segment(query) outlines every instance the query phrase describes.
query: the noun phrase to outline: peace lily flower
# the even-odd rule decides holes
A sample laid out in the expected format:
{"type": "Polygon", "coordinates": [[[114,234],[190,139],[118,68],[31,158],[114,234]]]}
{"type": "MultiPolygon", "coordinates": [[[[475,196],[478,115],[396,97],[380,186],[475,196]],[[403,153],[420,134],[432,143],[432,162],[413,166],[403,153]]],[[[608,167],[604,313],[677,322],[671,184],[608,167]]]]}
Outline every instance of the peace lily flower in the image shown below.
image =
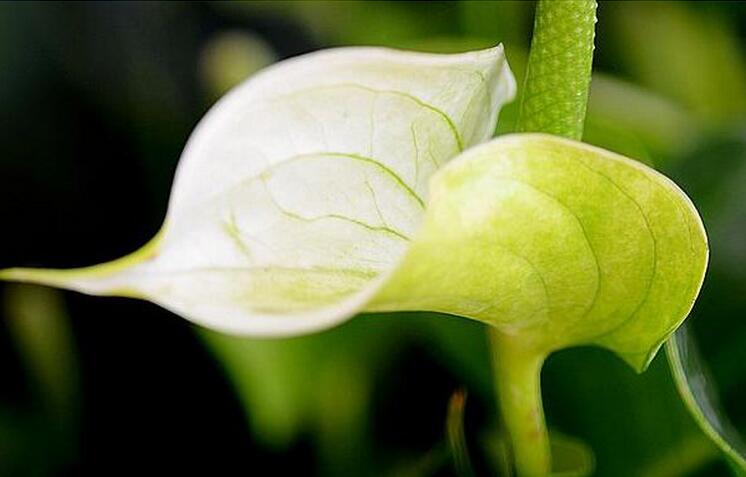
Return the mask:
{"type": "Polygon", "coordinates": [[[165,223],[155,238],[141,250],[114,262],[75,270],[8,269],[0,272],[0,279],[36,282],[98,295],[117,295],[147,299],[196,323],[228,333],[261,336],[295,335],[331,327],[362,311],[428,310],[456,315],[491,324],[501,405],[523,475],[544,475],[549,462],[539,389],[540,365],[550,352],[566,347],[592,343],[613,350],[639,371],[645,368],[665,340],[686,318],[701,287],[708,259],[706,235],[697,211],[683,192],[663,175],[633,160],[576,141],[543,134],[514,134],[491,140],[501,106],[515,97],[515,81],[500,47],[456,55],[435,55],[374,48],[340,48],[311,54],[274,65],[233,90],[208,113],[190,138],[180,161],[165,223]]]}

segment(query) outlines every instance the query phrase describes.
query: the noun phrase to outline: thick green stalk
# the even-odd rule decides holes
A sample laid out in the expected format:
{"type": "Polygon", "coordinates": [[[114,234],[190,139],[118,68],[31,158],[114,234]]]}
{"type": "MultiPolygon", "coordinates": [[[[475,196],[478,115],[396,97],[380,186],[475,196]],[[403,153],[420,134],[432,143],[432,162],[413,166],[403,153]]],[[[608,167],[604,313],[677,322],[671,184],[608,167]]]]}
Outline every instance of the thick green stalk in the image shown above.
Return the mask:
{"type": "MultiPolygon", "coordinates": [[[[534,29],[517,128],[518,132],[544,132],[578,140],[582,138],[591,76],[597,6],[595,0],[538,0],[534,29]]],[[[508,335],[493,329],[491,333],[493,365],[499,405],[512,450],[516,472],[519,477],[545,477],[551,474],[551,450],[541,401],[540,374],[546,354],[522,343],[520,335],[508,335]]]]}
{"type": "Polygon", "coordinates": [[[507,430],[516,472],[521,477],[545,477],[551,473],[551,462],[550,443],[543,411],[540,384],[540,373],[545,357],[544,353],[526,346],[521,340],[519,336],[509,335],[493,329],[490,334],[494,373],[496,381],[498,400],[504,426],[507,430]]]}
{"type": "Polygon", "coordinates": [[[525,80],[517,130],[523,132],[544,132],[579,140],[582,136],[591,75],[596,17],[596,0],[540,0],[537,4],[534,29],[525,80]]]}

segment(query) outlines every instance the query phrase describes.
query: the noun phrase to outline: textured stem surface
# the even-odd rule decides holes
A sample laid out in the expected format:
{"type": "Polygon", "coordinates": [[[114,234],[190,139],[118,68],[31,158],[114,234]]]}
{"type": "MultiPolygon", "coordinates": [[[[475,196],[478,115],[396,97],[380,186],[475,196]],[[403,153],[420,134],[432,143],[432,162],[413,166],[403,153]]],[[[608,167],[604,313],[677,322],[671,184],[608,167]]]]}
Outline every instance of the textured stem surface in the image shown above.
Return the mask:
{"type": "Polygon", "coordinates": [[[580,140],[582,136],[591,75],[596,17],[596,0],[540,0],[537,5],[534,28],[517,129],[524,132],[543,132],[580,140]]]}

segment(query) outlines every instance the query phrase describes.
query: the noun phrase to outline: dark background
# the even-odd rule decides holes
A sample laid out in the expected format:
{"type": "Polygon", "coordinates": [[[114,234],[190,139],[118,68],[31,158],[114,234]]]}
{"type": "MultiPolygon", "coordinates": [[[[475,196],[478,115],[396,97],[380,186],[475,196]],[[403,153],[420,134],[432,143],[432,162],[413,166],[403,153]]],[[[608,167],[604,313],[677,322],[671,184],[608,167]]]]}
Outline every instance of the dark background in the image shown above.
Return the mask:
{"type": "MultiPolygon", "coordinates": [[[[483,327],[464,320],[418,314],[363,316],[328,333],[278,342],[224,338],[204,331],[149,303],[0,284],[4,304],[0,329],[0,476],[199,472],[212,475],[454,475],[443,443],[447,404],[456,389],[468,391],[465,427],[477,474],[490,475],[494,411],[483,327]]],[[[520,84],[532,25],[533,2],[261,2],[237,3],[125,2],[70,3],[0,2],[0,266],[72,267],[107,261],[140,247],[158,230],[166,209],[171,181],[182,147],[195,124],[226,87],[272,61],[333,45],[370,44],[448,52],[503,43],[520,84]]],[[[600,2],[593,89],[585,139],[652,164],[677,180],[700,208],[711,238],[712,264],[692,321],[731,420],[746,431],[746,52],[746,5],[738,2],[600,2]]],[[[663,355],[640,377],[609,353],[596,349],[565,350],[550,358],[544,373],[544,400],[551,427],[583,439],[595,451],[598,476],[724,475],[725,467],[679,402],[663,355]]],[[[504,111],[499,130],[509,132],[515,116],[515,104],[504,111]]]]}

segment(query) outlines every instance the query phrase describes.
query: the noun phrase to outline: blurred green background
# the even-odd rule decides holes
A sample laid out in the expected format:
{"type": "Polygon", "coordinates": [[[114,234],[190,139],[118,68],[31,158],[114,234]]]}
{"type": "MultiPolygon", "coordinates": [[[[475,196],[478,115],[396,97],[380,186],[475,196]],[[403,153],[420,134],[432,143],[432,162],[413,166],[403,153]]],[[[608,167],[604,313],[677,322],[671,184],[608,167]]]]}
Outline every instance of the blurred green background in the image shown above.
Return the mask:
{"type": "MultiPolygon", "coordinates": [[[[100,299],[34,287],[0,285],[0,476],[109,475],[162,471],[223,475],[450,476],[465,471],[449,450],[447,424],[449,401],[459,390],[467,392],[462,428],[475,475],[500,475],[500,454],[484,327],[466,320],[425,314],[363,315],[334,330],[302,338],[279,340],[234,339],[202,330],[150,304],[123,299],[100,299]]],[[[79,266],[119,257],[146,242],[160,227],[179,154],[195,123],[222,93],[257,70],[277,60],[325,47],[364,44],[443,52],[482,48],[502,41],[520,85],[531,35],[534,3],[526,1],[398,2],[377,1],[277,2],[0,3],[0,266],[79,266]]],[[[649,163],[675,179],[698,205],[711,238],[710,273],[690,319],[728,415],[746,433],[746,4],[738,2],[601,2],[599,6],[594,76],[584,140],[649,163]]],[[[597,476],[722,476],[728,472],[718,453],[693,423],[676,393],[663,354],[639,377],[607,351],[575,348],[551,356],[543,373],[545,407],[551,429],[582,439],[594,450],[597,476]]],[[[517,101],[503,111],[497,132],[511,132],[517,112],[517,101]]]]}

